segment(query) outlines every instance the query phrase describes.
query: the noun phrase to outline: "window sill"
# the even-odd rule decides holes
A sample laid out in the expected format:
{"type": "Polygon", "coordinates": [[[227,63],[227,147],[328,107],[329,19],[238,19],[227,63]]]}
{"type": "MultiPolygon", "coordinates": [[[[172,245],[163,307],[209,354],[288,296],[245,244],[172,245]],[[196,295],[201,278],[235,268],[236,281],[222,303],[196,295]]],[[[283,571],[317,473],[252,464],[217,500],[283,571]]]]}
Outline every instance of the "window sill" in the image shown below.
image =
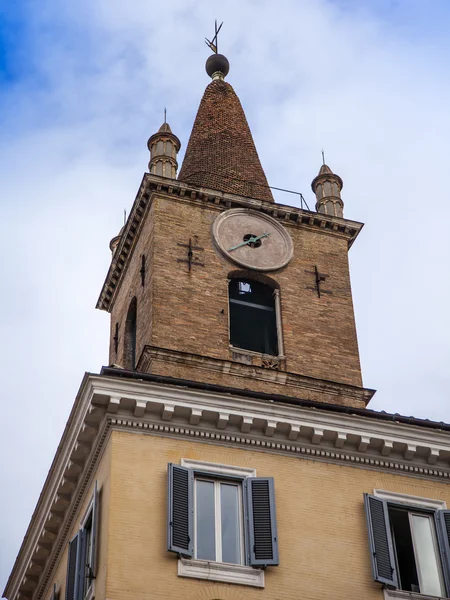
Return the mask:
{"type": "Polygon", "coordinates": [[[441,596],[433,596],[419,593],[400,590],[395,590],[384,588],[384,599],[387,600],[442,600],[446,600],[441,596]]]}
{"type": "Polygon", "coordinates": [[[264,570],[247,566],[235,565],[224,563],[217,563],[194,559],[179,558],[178,563],[178,576],[224,582],[250,586],[264,588],[264,570]]]}

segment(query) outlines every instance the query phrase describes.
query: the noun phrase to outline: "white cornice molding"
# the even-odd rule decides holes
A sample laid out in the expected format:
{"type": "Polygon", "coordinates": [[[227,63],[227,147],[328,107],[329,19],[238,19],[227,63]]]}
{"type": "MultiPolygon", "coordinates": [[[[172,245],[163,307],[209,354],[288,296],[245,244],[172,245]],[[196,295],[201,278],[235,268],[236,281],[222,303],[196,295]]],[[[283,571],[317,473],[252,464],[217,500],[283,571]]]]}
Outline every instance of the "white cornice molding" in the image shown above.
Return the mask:
{"type": "Polygon", "coordinates": [[[5,595],[11,600],[40,600],[45,592],[61,549],[67,541],[69,531],[111,428],[126,429],[148,434],[190,438],[209,443],[255,449],[372,469],[387,470],[407,475],[448,480],[450,476],[450,432],[356,415],[337,413],[319,408],[306,408],[294,405],[172,385],[87,374],[83,380],[82,385],[5,591],[5,595]]]}

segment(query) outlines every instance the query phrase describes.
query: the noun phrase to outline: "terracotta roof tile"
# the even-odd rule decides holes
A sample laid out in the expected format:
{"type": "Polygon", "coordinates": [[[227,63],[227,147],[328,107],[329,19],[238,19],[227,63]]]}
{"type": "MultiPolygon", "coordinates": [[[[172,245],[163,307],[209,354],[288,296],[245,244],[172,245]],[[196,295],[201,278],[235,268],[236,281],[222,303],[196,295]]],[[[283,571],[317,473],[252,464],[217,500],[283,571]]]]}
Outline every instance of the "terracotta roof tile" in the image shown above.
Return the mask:
{"type": "Polygon", "coordinates": [[[199,107],[178,179],[187,183],[254,198],[273,202],[273,197],[259,159],[249,126],[240,102],[231,85],[222,80],[214,80],[207,87],[199,107]]]}

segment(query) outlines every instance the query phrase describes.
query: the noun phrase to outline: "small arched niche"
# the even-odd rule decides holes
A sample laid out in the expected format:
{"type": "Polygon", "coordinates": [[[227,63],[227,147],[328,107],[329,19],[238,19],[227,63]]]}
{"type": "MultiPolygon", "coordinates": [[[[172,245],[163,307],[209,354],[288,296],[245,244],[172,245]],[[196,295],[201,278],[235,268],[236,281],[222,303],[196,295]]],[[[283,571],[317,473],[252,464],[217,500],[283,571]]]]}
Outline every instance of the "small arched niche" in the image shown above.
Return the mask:
{"type": "Polygon", "coordinates": [[[124,347],[124,359],[123,363],[124,369],[135,370],[136,364],[136,342],[137,320],[137,301],[135,296],[130,303],[125,324],[124,347]]]}

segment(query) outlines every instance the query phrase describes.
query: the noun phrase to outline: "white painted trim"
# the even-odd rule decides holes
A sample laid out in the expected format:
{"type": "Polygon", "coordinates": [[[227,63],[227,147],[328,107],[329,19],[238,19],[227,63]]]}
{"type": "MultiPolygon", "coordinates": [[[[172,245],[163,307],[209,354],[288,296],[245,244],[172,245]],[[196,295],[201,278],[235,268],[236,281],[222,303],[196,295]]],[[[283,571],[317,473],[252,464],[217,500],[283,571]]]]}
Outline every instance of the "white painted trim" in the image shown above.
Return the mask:
{"type": "MultiPolygon", "coordinates": [[[[198,473],[206,473],[218,478],[214,485],[220,483],[220,475],[226,475],[245,479],[251,477],[256,477],[256,470],[251,468],[209,462],[182,458],[181,461],[181,466],[192,469],[198,473]]],[[[238,482],[239,502],[240,535],[241,557],[241,561],[245,563],[246,551],[244,541],[244,515],[242,482],[238,482]]],[[[219,505],[216,505],[216,559],[218,560],[207,564],[216,564],[216,562],[222,564],[221,555],[222,550],[220,540],[221,523],[219,518],[220,510],[219,505]]],[[[220,504],[219,495],[215,489],[214,493],[216,502],[220,504]]],[[[194,557],[196,554],[196,534],[194,534],[194,542],[195,548],[194,557]]],[[[202,565],[207,561],[199,561],[202,565]]],[[[197,510],[195,506],[194,516],[197,510]]],[[[196,561],[199,559],[191,559],[196,561]]]]}
{"type": "Polygon", "coordinates": [[[374,496],[378,497],[387,501],[404,504],[411,507],[425,508],[429,509],[438,510],[446,509],[447,505],[445,501],[438,500],[415,496],[390,491],[375,489],[373,491],[374,496]]]}
{"type": "Polygon", "coordinates": [[[88,520],[91,514],[93,509],[94,499],[94,494],[92,494],[88,505],[80,522],[80,527],[81,529],[85,528],[86,523],[88,520]]]}
{"type": "Polygon", "coordinates": [[[227,475],[245,478],[250,477],[256,477],[256,470],[251,468],[239,467],[232,465],[227,465],[219,463],[214,463],[203,461],[181,458],[181,466],[198,471],[213,473],[219,475],[227,475]]]}
{"type": "Polygon", "coordinates": [[[262,588],[264,588],[265,583],[263,570],[247,566],[211,562],[193,559],[180,558],[178,561],[178,576],[185,577],[238,584],[262,588]]]}
{"type": "Polygon", "coordinates": [[[447,600],[443,597],[440,597],[421,594],[419,593],[400,590],[390,589],[384,588],[384,600],[447,600]]]}
{"type": "Polygon", "coordinates": [[[84,597],[84,600],[94,600],[95,596],[95,579],[93,579],[84,597]]]}
{"type": "Polygon", "coordinates": [[[243,416],[256,416],[260,419],[275,417],[286,423],[299,424],[305,427],[316,427],[320,424],[322,428],[376,440],[385,439],[392,442],[419,446],[436,449],[442,449],[450,453],[450,436],[447,432],[390,421],[378,420],[353,414],[342,414],[298,406],[275,403],[269,403],[265,400],[252,399],[209,391],[189,389],[174,386],[95,376],[91,376],[96,393],[127,399],[142,400],[152,403],[159,402],[181,407],[201,408],[208,411],[227,412],[243,416]]]}
{"type": "Polygon", "coordinates": [[[273,292],[275,297],[275,307],[276,325],[278,341],[278,358],[284,359],[284,348],[283,327],[282,322],[281,307],[280,290],[276,287],[273,292]]]}

